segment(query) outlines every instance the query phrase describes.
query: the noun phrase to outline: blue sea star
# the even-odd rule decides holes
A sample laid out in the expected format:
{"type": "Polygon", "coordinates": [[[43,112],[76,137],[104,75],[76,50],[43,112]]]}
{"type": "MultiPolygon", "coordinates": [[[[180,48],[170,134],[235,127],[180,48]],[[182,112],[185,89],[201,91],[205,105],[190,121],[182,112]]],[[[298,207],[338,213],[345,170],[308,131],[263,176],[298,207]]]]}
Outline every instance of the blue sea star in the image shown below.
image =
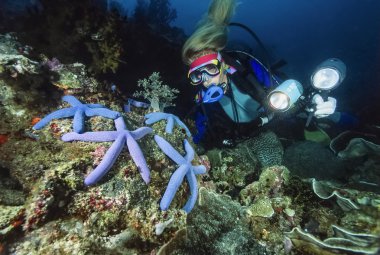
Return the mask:
{"type": "Polygon", "coordinates": [[[96,116],[102,116],[107,118],[114,119],[120,117],[120,113],[115,111],[110,110],[99,104],[83,104],[77,99],[73,96],[67,95],[61,98],[72,106],[72,107],[60,109],[49,114],[43,118],[36,124],[33,127],[33,129],[38,130],[42,128],[47,125],[50,121],[54,119],[65,118],[74,116],[73,130],[78,133],[83,133],[85,125],[85,116],[89,117],[96,116]]]}
{"type": "Polygon", "coordinates": [[[175,162],[180,165],[176,171],[172,175],[170,179],[166,190],[161,200],[160,205],[161,210],[167,210],[174,197],[176,192],[183,181],[183,178],[186,176],[190,189],[190,197],[183,208],[188,214],[194,206],[197,199],[198,193],[196,174],[202,174],[206,173],[206,167],[202,165],[195,166],[191,164],[195,154],[193,149],[189,143],[185,138],[184,145],[186,153],[184,157],[178,152],[163,138],[155,134],[154,138],[156,142],[163,152],[175,162]]]}
{"type": "Polygon", "coordinates": [[[109,170],[112,167],[124,146],[127,145],[130,154],[138,168],[142,177],[146,184],[148,184],[150,180],[150,172],[143,154],[136,140],[141,138],[154,130],[148,127],[142,127],[132,131],[127,130],[123,117],[120,117],[115,120],[116,131],[109,131],[87,132],[80,134],[73,132],[62,135],[62,141],[83,141],[104,142],[115,141],[113,143],[105,154],[100,164],[86,177],[84,182],[86,186],[92,185],[99,181],[109,170]]]}
{"type": "Polygon", "coordinates": [[[159,112],[153,112],[145,115],[146,121],[144,122],[148,125],[152,124],[163,119],[165,119],[167,120],[167,124],[165,130],[165,132],[171,134],[174,126],[174,124],[176,124],[183,128],[186,132],[187,136],[190,137],[191,135],[190,131],[189,130],[185,124],[176,116],[172,114],[159,112]]]}

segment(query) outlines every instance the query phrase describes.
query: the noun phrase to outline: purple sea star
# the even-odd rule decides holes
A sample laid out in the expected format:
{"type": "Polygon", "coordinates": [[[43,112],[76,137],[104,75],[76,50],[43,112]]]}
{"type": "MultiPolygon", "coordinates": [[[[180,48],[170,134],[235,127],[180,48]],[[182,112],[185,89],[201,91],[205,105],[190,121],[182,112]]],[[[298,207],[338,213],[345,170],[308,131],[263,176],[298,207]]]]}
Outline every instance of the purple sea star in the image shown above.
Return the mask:
{"type": "Polygon", "coordinates": [[[150,171],[147,165],[146,161],[140,148],[136,141],[152,131],[152,129],[148,127],[142,127],[132,131],[127,130],[123,117],[120,117],[115,120],[116,131],[108,131],[88,132],[81,134],[73,132],[68,133],[62,136],[62,141],[83,141],[104,142],[115,141],[113,143],[104,156],[100,164],[86,177],[84,182],[86,186],[92,185],[99,181],[110,169],[112,167],[124,146],[127,145],[130,154],[138,168],[142,177],[146,184],[148,184],[150,180],[150,171]]]}
{"type": "Polygon", "coordinates": [[[170,179],[166,190],[161,200],[160,205],[161,210],[167,210],[184,178],[186,176],[190,189],[190,197],[187,202],[183,208],[188,214],[194,206],[197,199],[198,193],[198,189],[197,185],[196,174],[202,174],[206,173],[206,167],[202,165],[195,166],[191,164],[195,154],[194,151],[189,142],[185,138],[184,145],[186,153],[184,157],[178,152],[163,138],[155,134],[154,138],[156,142],[163,152],[175,162],[180,166],[172,175],[170,179]]]}
{"type": "Polygon", "coordinates": [[[98,116],[102,116],[107,118],[114,119],[120,117],[120,113],[115,111],[110,110],[99,104],[83,104],[77,99],[73,96],[69,95],[65,95],[62,99],[71,105],[71,107],[60,109],[49,114],[43,118],[37,123],[33,127],[33,129],[38,130],[42,128],[47,125],[50,121],[54,119],[65,118],[74,116],[73,126],[73,130],[78,133],[83,133],[85,125],[85,116],[89,117],[98,116]]]}

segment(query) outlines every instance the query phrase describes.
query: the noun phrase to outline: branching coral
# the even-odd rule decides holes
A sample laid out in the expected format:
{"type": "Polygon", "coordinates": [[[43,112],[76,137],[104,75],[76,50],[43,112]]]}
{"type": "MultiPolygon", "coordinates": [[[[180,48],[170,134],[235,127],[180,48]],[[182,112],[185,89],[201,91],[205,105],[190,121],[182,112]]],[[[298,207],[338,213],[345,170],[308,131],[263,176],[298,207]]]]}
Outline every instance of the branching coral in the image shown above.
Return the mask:
{"type": "Polygon", "coordinates": [[[165,107],[170,106],[176,105],[172,103],[176,96],[179,92],[179,90],[172,88],[165,84],[161,81],[160,72],[153,72],[149,77],[138,81],[138,86],[141,90],[135,92],[132,96],[138,97],[142,97],[148,100],[151,104],[151,108],[155,111],[159,111],[163,112],[165,107]]]}

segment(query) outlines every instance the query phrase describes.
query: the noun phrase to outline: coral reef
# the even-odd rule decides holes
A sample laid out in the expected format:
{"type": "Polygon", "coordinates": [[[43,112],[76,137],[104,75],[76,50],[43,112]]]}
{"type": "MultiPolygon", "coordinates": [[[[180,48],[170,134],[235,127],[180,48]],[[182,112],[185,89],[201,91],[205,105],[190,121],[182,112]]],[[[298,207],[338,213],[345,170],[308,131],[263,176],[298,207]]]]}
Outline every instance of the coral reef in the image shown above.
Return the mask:
{"type": "MultiPolygon", "coordinates": [[[[149,252],[170,239],[173,233],[184,227],[186,218],[185,212],[179,209],[172,209],[164,212],[159,209],[158,202],[164,191],[170,176],[171,168],[168,161],[162,161],[162,153],[153,139],[142,143],[141,148],[147,156],[147,163],[153,167],[154,180],[148,188],[138,176],[139,172],[131,157],[126,152],[121,152],[111,174],[105,177],[102,183],[95,187],[87,188],[83,185],[83,178],[103,156],[99,151],[98,146],[110,147],[108,142],[98,144],[84,143],[63,143],[60,139],[61,135],[72,130],[72,121],[68,119],[52,119],[43,129],[36,131],[31,128],[41,119],[34,117],[67,106],[58,101],[35,105],[32,109],[24,102],[18,105],[13,98],[17,95],[29,94],[29,98],[37,101],[40,96],[33,86],[26,92],[6,80],[0,79],[5,91],[10,91],[10,96],[3,99],[8,108],[0,107],[4,113],[4,120],[7,124],[2,126],[1,133],[7,136],[0,148],[0,166],[10,172],[11,177],[19,181],[26,195],[26,201],[20,193],[19,198],[11,200],[7,192],[3,193],[1,201],[3,214],[8,210],[5,204],[15,212],[4,221],[4,235],[0,241],[1,247],[18,254],[27,254],[32,251],[41,254],[51,254],[58,250],[65,253],[92,254],[104,251],[111,254],[126,252],[119,247],[128,242],[128,251],[138,253],[149,252]],[[172,222],[164,228],[160,234],[156,233],[156,226],[168,221],[172,222]],[[12,241],[5,238],[15,231],[23,235],[12,241]],[[23,113],[15,118],[13,112],[18,107],[23,113]],[[80,232],[76,232],[79,228],[84,228],[80,232]]],[[[83,90],[75,90],[50,83],[54,95],[65,93],[75,94],[79,100],[97,104],[102,104],[119,113],[122,103],[114,98],[107,91],[97,90],[92,92],[88,90],[83,98],[83,90]]],[[[101,131],[114,129],[113,120],[108,120],[98,116],[87,120],[84,125],[86,130],[101,131]]],[[[131,128],[142,127],[146,110],[138,112],[128,112],[125,125],[131,128]]],[[[176,148],[182,147],[181,142],[187,136],[180,130],[175,130],[169,139],[176,148]]],[[[182,201],[187,199],[186,185],[180,189],[175,200],[182,201]]],[[[160,135],[164,135],[165,125],[158,123],[152,125],[160,135]]],[[[61,69],[53,72],[59,72],[65,68],[65,64],[61,69]]],[[[32,74],[24,73],[25,78],[32,74]]],[[[81,86],[87,86],[80,80],[81,86]]],[[[21,192],[14,192],[15,196],[21,192]]]]}
{"type": "Polygon", "coordinates": [[[257,158],[262,168],[265,168],[269,166],[278,165],[282,165],[283,156],[284,152],[280,141],[274,132],[270,131],[266,131],[261,133],[257,136],[250,140],[252,144],[251,144],[253,151],[257,158]]]}
{"type": "Polygon", "coordinates": [[[374,192],[379,189],[380,183],[379,167],[380,163],[379,157],[380,153],[380,142],[375,135],[351,132],[344,132],[332,140],[332,142],[329,147],[336,153],[338,158],[343,160],[348,169],[351,169],[352,174],[349,179],[352,185],[360,187],[367,186],[370,186],[374,192]],[[348,139],[347,143],[344,142],[348,139]]]}
{"type": "Polygon", "coordinates": [[[336,237],[331,237],[326,239],[322,241],[318,239],[312,235],[304,231],[299,228],[295,228],[290,232],[286,233],[292,240],[296,245],[300,246],[304,246],[303,249],[308,252],[314,252],[318,254],[322,252],[317,247],[328,250],[333,250],[346,251],[350,253],[365,254],[376,254],[379,249],[378,244],[380,240],[380,236],[363,233],[354,233],[347,230],[334,225],[331,226],[336,234],[336,237]]]}
{"type": "Polygon", "coordinates": [[[52,83],[59,88],[63,89],[65,91],[69,94],[74,93],[84,93],[88,92],[93,93],[98,90],[101,85],[98,81],[88,75],[88,72],[84,64],[80,63],[74,63],[72,64],[67,64],[63,65],[59,68],[55,68],[55,70],[49,70],[53,72],[58,76],[57,78],[53,76],[52,83]]]}
{"type": "Polygon", "coordinates": [[[165,107],[170,106],[175,106],[172,102],[176,97],[179,92],[177,89],[169,87],[168,85],[162,83],[160,75],[158,72],[153,72],[149,77],[138,81],[138,87],[140,90],[135,92],[132,96],[138,97],[142,97],[150,102],[153,111],[160,112],[164,111],[165,107]]]}
{"type": "MultiPolygon", "coordinates": [[[[61,141],[61,136],[73,131],[72,119],[63,118],[53,119],[38,131],[31,129],[45,115],[58,109],[65,109],[69,106],[59,100],[63,94],[73,96],[82,102],[102,105],[120,114],[127,132],[144,126],[149,110],[131,105],[128,113],[120,110],[126,101],[99,85],[82,64],[63,64],[58,68],[48,68],[41,60],[30,58],[32,64],[36,61],[39,67],[32,72],[25,71],[14,78],[9,70],[19,57],[13,47],[20,47],[13,37],[0,37],[0,49],[10,58],[0,65],[4,71],[0,76],[2,124],[0,128],[0,251],[11,254],[233,254],[345,254],[363,250],[370,255],[378,253],[380,195],[375,192],[363,191],[340,184],[309,180],[293,175],[293,166],[282,166],[283,149],[277,137],[270,132],[243,141],[234,148],[209,150],[206,155],[197,155],[198,148],[189,140],[184,147],[183,141],[189,137],[184,128],[173,127],[169,135],[167,121],[154,121],[150,123],[153,133],[163,138],[167,143],[156,142],[150,133],[138,142],[150,171],[150,184],[146,185],[132,155],[125,150],[121,150],[108,172],[93,186],[84,185],[83,180],[95,168],[102,164],[113,140],[101,141],[94,143],[80,141],[71,143],[61,141]],[[167,188],[174,171],[184,165],[182,174],[189,173],[194,166],[203,165],[202,170],[206,174],[191,177],[192,181],[188,183],[176,180],[174,187],[167,188]],[[345,202],[350,201],[358,207],[353,210],[344,210],[335,199],[338,194],[345,202]],[[187,213],[181,209],[192,193],[192,205],[187,213]],[[159,207],[162,200],[171,206],[164,211],[159,207]],[[168,144],[177,156],[162,150],[168,144]],[[167,189],[176,196],[163,199],[167,189]],[[56,83],[63,77],[67,86],[56,83]]],[[[84,122],[85,130],[91,132],[116,132],[114,120],[95,115],[84,122]]]]}
{"type": "Polygon", "coordinates": [[[228,196],[218,194],[203,187],[199,189],[199,200],[192,213],[189,215],[186,229],[187,233],[187,240],[186,244],[175,248],[172,254],[258,254],[267,254],[266,249],[257,242],[249,229],[241,205],[228,196]]]}
{"type": "Polygon", "coordinates": [[[339,159],[337,159],[329,149],[319,143],[314,142],[310,141],[300,141],[293,144],[287,148],[284,154],[284,165],[291,169],[292,174],[297,175],[303,178],[307,178],[328,179],[332,178],[337,179],[342,179],[346,175],[346,171],[345,166],[339,159]]]}
{"type": "Polygon", "coordinates": [[[314,193],[320,198],[323,199],[329,199],[335,196],[336,198],[337,203],[343,210],[347,211],[356,209],[360,208],[352,201],[348,198],[341,195],[341,193],[348,194],[356,193],[355,191],[351,190],[351,192],[346,189],[344,190],[339,188],[335,186],[335,187],[330,183],[323,182],[312,179],[312,185],[314,193]]]}
{"type": "Polygon", "coordinates": [[[216,187],[218,192],[229,194],[236,197],[239,191],[251,182],[255,177],[259,175],[259,164],[256,156],[253,151],[250,140],[247,140],[238,144],[235,148],[221,150],[219,149],[214,149],[207,151],[208,158],[212,167],[212,171],[209,171],[209,178],[216,187]]]}

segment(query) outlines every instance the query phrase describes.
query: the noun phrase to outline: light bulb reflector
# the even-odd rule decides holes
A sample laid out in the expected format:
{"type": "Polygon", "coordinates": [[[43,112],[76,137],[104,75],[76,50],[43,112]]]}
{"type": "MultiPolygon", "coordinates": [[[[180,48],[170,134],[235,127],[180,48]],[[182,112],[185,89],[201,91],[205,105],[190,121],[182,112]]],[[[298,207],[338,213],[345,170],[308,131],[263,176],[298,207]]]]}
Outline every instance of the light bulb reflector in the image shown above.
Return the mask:
{"type": "Polygon", "coordinates": [[[284,110],[288,108],[289,108],[289,97],[285,94],[281,92],[275,92],[271,94],[269,100],[272,107],[277,110],[284,110]]]}
{"type": "Polygon", "coordinates": [[[338,71],[336,69],[332,68],[322,68],[315,73],[312,78],[312,83],[315,88],[322,90],[330,90],[339,85],[340,81],[340,75],[338,71]]]}

